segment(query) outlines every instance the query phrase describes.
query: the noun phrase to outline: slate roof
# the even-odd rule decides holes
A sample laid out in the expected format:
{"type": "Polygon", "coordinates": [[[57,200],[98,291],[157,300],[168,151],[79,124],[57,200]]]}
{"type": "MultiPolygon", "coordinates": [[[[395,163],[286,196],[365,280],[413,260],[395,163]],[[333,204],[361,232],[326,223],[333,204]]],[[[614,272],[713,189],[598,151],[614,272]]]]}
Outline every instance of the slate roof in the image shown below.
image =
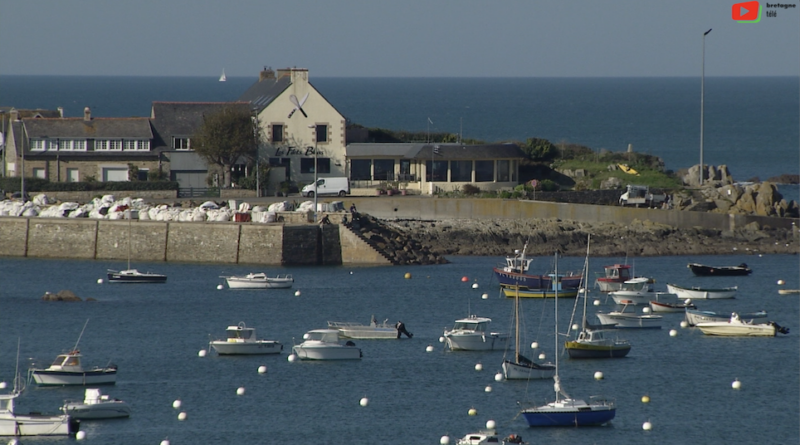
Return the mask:
{"type": "Polygon", "coordinates": [[[213,114],[228,106],[240,106],[249,111],[250,105],[246,102],[153,102],[151,112],[151,121],[154,133],[153,147],[172,147],[172,137],[191,137],[203,123],[203,116],[213,114]]]}
{"type": "Polygon", "coordinates": [[[153,135],[148,118],[95,118],[87,121],[82,118],[34,118],[23,120],[28,138],[95,139],[151,139],[153,135]]]}
{"type": "Polygon", "coordinates": [[[245,101],[257,106],[259,113],[263,110],[291,84],[291,76],[283,76],[276,79],[266,79],[257,81],[246,90],[238,99],[240,101],[245,101]]]}
{"type": "Polygon", "coordinates": [[[443,144],[383,143],[358,144],[348,144],[346,150],[346,157],[401,157],[405,159],[428,160],[432,158],[434,146],[439,146],[438,155],[434,155],[436,159],[457,160],[513,159],[520,159],[526,156],[516,144],[487,144],[477,145],[443,144]]]}

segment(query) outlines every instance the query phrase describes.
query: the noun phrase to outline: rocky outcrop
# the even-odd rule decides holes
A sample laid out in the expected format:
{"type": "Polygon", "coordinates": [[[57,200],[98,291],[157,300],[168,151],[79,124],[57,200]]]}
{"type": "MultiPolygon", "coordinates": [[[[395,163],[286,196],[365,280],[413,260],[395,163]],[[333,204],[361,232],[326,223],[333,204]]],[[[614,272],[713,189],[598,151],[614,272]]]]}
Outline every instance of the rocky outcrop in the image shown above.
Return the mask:
{"type": "Polygon", "coordinates": [[[44,301],[64,301],[69,302],[82,301],[82,299],[69,290],[62,290],[55,294],[50,292],[46,292],[44,296],[43,295],[41,299],[44,301]]]}
{"type": "Polygon", "coordinates": [[[699,190],[700,198],[685,206],[684,210],[707,211],[718,213],[783,217],[798,217],[800,210],[796,201],[788,201],[783,198],[775,185],[769,182],[763,182],[743,186],[739,184],[729,184],[718,188],[708,187],[699,190]]]}
{"type": "Polygon", "coordinates": [[[387,224],[383,221],[366,214],[357,214],[348,226],[351,230],[381,253],[395,265],[413,265],[444,264],[449,262],[439,253],[431,250],[430,246],[421,243],[410,235],[387,224]]]}
{"type": "MultiPolygon", "coordinates": [[[[712,165],[707,165],[703,174],[703,185],[711,185],[715,187],[720,187],[728,184],[732,184],[734,181],[726,165],[721,165],[717,167],[712,165]]],[[[690,167],[686,173],[681,176],[684,185],[691,187],[700,187],[700,164],[690,167]]]]}

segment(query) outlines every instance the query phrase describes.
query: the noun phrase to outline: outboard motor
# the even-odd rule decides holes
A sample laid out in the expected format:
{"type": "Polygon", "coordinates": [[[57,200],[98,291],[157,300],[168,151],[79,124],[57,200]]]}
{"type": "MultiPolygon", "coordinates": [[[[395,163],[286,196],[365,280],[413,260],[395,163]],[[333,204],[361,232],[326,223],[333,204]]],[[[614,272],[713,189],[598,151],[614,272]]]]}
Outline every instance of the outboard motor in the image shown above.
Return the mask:
{"type": "Polygon", "coordinates": [[[413,334],[407,331],[403,322],[402,321],[398,321],[395,327],[396,327],[397,331],[397,339],[401,339],[401,334],[405,334],[408,338],[412,338],[413,334]]]}
{"type": "Polygon", "coordinates": [[[785,327],[783,327],[774,322],[770,322],[771,325],[775,327],[776,331],[782,334],[787,334],[790,332],[789,328],[785,327]]]}
{"type": "Polygon", "coordinates": [[[76,435],[78,432],[80,428],[80,420],[69,417],[68,422],[68,433],[71,435],[76,435]]]}

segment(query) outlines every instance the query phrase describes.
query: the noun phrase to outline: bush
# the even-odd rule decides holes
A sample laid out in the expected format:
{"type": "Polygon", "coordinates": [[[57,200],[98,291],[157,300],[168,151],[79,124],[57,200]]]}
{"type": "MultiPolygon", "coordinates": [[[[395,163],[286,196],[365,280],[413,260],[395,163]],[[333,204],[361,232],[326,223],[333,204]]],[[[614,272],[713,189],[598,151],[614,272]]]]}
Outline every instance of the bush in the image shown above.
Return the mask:
{"type": "Polygon", "coordinates": [[[480,188],[474,185],[470,184],[464,184],[462,187],[462,192],[466,195],[475,195],[481,193],[480,188]]]}
{"type": "Polygon", "coordinates": [[[558,191],[560,187],[559,186],[558,184],[553,181],[548,179],[546,179],[539,181],[539,185],[538,183],[539,188],[543,191],[558,191]]]}
{"type": "Polygon", "coordinates": [[[509,191],[504,190],[499,193],[499,197],[502,199],[509,199],[512,197],[512,193],[509,191]]]}

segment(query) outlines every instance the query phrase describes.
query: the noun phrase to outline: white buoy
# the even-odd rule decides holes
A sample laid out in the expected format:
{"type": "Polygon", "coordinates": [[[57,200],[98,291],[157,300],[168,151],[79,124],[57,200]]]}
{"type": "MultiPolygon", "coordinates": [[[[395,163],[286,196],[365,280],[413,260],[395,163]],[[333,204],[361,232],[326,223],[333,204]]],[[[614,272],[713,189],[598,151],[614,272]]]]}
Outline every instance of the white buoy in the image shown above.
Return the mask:
{"type": "Polygon", "coordinates": [[[495,381],[500,382],[504,379],[504,375],[500,372],[498,372],[495,376],[495,381]]]}
{"type": "Polygon", "coordinates": [[[220,284],[216,286],[217,290],[223,290],[224,288],[225,287],[221,284],[220,284]]]}
{"type": "Polygon", "coordinates": [[[287,359],[289,362],[293,362],[296,361],[297,357],[296,354],[290,354],[287,358],[287,359]]]}
{"type": "Polygon", "coordinates": [[[19,443],[17,439],[11,439],[8,443],[8,445],[19,445],[19,443]]]}
{"type": "Polygon", "coordinates": [[[645,421],[642,427],[644,429],[642,430],[649,431],[652,429],[652,425],[650,421],[646,421],[646,423],[645,421]]]}
{"type": "Polygon", "coordinates": [[[488,392],[492,392],[492,388],[491,385],[487,385],[485,388],[485,392],[490,393],[488,392]]]}
{"type": "Polygon", "coordinates": [[[298,290],[293,294],[297,297],[301,296],[301,292],[302,291],[298,290]]]}
{"type": "Polygon", "coordinates": [[[546,357],[545,353],[540,353],[539,355],[539,359],[542,360],[544,360],[546,357]]]}
{"type": "Polygon", "coordinates": [[[160,445],[170,445],[170,444],[169,440],[165,440],[167,439],[160,441],[160,445]]]}
{"type": "Polygon", "coordinates": [[[481,363],[477,363],[474,368],[477,371],[482,371],[483,367],[481,363]]]}
{"type": "Polygon", "coordinates": [[[596,371],[594,374],[594,378],[597,380],[602,380],[604,377],[603,373],[600,371],[596,371]]]}
{"type": "Polygon", "coordinates": [[[472,289],[478,289],[479,287],[478,283],[473,283],[472,285],[472,289]]]}
{"type": "Polygon", "coordinates": [[[599,306],[601,304],[600,300],[594,300],[593,303],[594,306],[599,306]]]}
{"type": "Polygon", "coordinates": [[[97,280],[97,284],[103,284],[104,280],[101,278],[97,280]]]}
{"type": "Polygon", "coordinates": [[[669,331],[669,335],[672,337],[676,337],[678,333],[677,330],[672,329],[672,330],[669,331]]]}
{"type": "Polygon", "coordinates": [[[440,343],[444,343],[445,341],[445,337],[441,336],[443,337],[439,337],[439,341],[440,343]]]}
{"type": "Polygon", "coordinates": [[[538,342],[535,342],[535,341],[531,343],[531,348],[533,349],[537,349],[539,346],[538,342]]]}
{"type": "Polygon", "coordinates": [[[470,416],[474,416],[477,415],[477,410],[474,408],[470,408],[468,412],[469,417],[470,416]]]}
{"type": "Polygon", "coordinates": [[[7,387],[7,383],[3,381],[4,382],[0,382],[0,389],[6,389],[7,387]]]}
{"type": "Polygon", "coordinates": [[[738,379],[738,378],[734,380],[731,385],[733,389],[737,390],[741,389],[741,383],[738,379]]]}
{"type": "Polygon", "coordinates": [[[440,445],[449,445],[450,441],[450,437],[445,435],[440,438],[440,445]]]}
{"type": "Polygon", "coordinates": [[[494,430],[496,427],[496,422],[493,420],[488,420],[486,423],[486,428],[490,430],[494,430]]]}
{"type": "Polygon", "coordinates": [[[365,407],[369,404],[369,399],[366,397],[362,397],[359,402],[360,406],[365,407]]]}
{"type": "Polygon", "coordinates": [[[434,351],[434,347],[432,345],[428,345],[426,348],[426,352],[432,352],[434,351]]]}
{"type": "Polygon", "coordinates": [[[687,328],[688,326],[688,322],[684,320],[680,322],[680,327],[683,328],[687,328]]]}
{"type": "Polygon", "coordinates": [[[236,394],[240,396],[245,394],[245,389],[244,387],[240,387],[236,389],[236,394]]]}
{"type": "Polygon", "coordinates": [[[577,323],[572,325],[572,330],[578,331],[577,330],[579,329],[579,325],[577,323]]]}
{"type": "Polygon", "coordinates": [[[486,293],[484,293],[481,298],[485,300],[487,300],[489,297],[490,296],[486,293]]]}
{"type": "Polygon", "coordinates": [[[204,349],[200,349],[202,350],[197,351],[197,356],[200,357],[205,357],[208,352],[204,349]]]}
{"type": "Polygon", "coordinates": [[[646,395],[643,395],[642,398],[642,403],[650,403],[650,396],[646,395]]]}
{"type": "Polygon", "coordinates": [[[784,285],[785,283],[785,281],[781,279],[782,280],[778,280],[777,283],[779,285],[784,285]]]}
{"type": "Polygon", "coordinates": [[[187,416],[187,413],[185,412],[180,412],[178,416],[178,420],[181,421],[186,420],[187,416]]]}
{"type": "Polygon", "coordinates": [[[645,307],[642,309],[642,313],[646,313],[644,314],[650,313],[650,311],[651,311],[649,307],[645,307]]]}
{"type": "Polygon", "coordinates": [[[686,305],[690,305],[692,302],[693,301],[689,298],[688,298],[684,300],[684,302],[686,305]]]}
{"type": "Polygon", "coordinates": [[[267,367],[264,365],[262,365],[258,367],[258,373],[261,374],[265,374],[267,371],[267,367]]]}
{"type": "Polygon", "coordinates": [[[86,438],[86,431],[78,431],[76,434],[76,440],[82,440],[86,438]]]}
{"type": "Polygon", "coordinates": [[[172,406],[174,409],[178,409],[181,407],[182,403],[180,399],[176,399],[173,403],[172,406]]]}

